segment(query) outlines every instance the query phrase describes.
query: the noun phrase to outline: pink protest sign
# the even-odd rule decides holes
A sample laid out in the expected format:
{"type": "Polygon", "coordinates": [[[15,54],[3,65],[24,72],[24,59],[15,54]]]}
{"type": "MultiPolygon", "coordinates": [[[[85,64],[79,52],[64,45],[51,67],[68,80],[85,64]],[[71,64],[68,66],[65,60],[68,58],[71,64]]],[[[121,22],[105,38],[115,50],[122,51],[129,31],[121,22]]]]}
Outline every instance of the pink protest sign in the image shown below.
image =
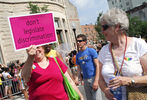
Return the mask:
{"type": "Polygon", "coordinates": [[[31,45],[41,45],[49,43],[52,43],[57,41],[57,38],[55,29],[54,25],[53,14],[51,13],[44,13],[46,14],[41,14],[29,15],[21,16],[9,17],[9,23],[11,31],[14,44],[16,50],[24,49],[30,46],[31,45]]]}

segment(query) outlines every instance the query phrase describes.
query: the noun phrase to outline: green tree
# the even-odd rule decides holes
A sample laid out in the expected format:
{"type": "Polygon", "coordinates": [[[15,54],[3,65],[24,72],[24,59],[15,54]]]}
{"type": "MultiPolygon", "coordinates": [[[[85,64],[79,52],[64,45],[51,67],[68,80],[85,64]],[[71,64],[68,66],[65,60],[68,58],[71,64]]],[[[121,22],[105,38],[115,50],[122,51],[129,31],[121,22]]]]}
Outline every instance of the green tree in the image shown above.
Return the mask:
{"type": "MultiPolygon", "coordinates": [[[[142,37],[146,37],[147,35],[146,36],[147,32],[147,21],[143,21],[141,20],[137,17],[132,17],[129,15],[128,14],[129,22],[129,29],[127,33],[129,36],[134,37],[140,37],[140,36],[142,37]]],[[[95,28],[98,33],[98,39],[101,40],[105,40],[104,36],[101,32],[101,26],[99,20],[102,15],[102,13],[99,13],[98,18],[97,16],[97,21],[95,25],[95,28]]]]}
{"type": "Polygon", "coordinates": [[[141,31],[142,27],[141,29],[142,21],[137,17],[132,17],[129,15],[128,14],[129,22],[129,26],[128,35],[132,37],[139,37],[141,33],[141,31]]]}
{"type": "Polygon", "coordinates": [[[132,16],[128,15],[129,21],[129,26],[128,35],[130,36],[137,37],[141,37],[139,36],[144,37],[145,37],[147,32],[147,21],[143,21],[139,19],[140,18],[136,16],[134,17],[130,17],[132,16]]]}
{"type": "Polygon", "coordinates": [[[147,37],[147,21],[143,21],[145,22],[142,22],[141,29],[142,27],[141,32],[141,37],[147,37]]]}
{"type": "MultiPolygon", "coordinates": [[[[39,5],[32,4],[30,1],[28,8],[29,10],[30,8],[30,12],[31,14],[35,13],[48,12],[48,7],[49,6],[45,5],[42,7],[37,6],[39,5]]],[[[52,43],[52,47],[55,48],[57,45],[57,43],[52,43]]]]}
{"type": "Polygon", "coordinates": [[[102,12],[100,13],[99,14],[97,18],[97,20],[95,24],[95,30],[96,30],[98,34],[97,35],[97,39],[100,40],[105,40],[104,36],[101,32],[101,27],[100,20],[99,22],[101,15],[102,17],[102,12]]]}
{"type": "Polygon", "coordinates": [[[37,6],[39,5],[32,4],[30,1],[29,5],[28,9],[29,8],[31,12],[30,11],[31,14],[36,13],[47,12],[49,10],[47,9],[48,7],[49,6],[45,5],[42,7],[37,6]]]}

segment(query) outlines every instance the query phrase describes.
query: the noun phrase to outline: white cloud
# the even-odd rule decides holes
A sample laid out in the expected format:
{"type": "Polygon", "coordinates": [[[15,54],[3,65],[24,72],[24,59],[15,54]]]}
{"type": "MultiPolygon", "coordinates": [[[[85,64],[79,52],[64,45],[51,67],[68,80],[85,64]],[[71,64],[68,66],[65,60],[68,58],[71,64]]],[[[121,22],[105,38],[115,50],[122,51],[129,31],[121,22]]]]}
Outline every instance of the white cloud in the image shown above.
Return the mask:
{"type": "Polygon", "coordinates": [[[99,13],[101,12],[105,12],[109,9],[108,8],[107,0],[70,0],[71,2],[72,3],[76,6],[79,14],[78,13],[80,20],[80,22],[82,25],[91,23],[95,23],[96,20],[99,13]]]}
{"type": "Polygon", "coordinates": [[[79,19],[80,17],[80,24],[83,25],[83,23],[86,24],[83,22],[87,22],[88,18],[84,16],[80,16],[79,19]]]}
{"type": "Polygon", "coordinates": [[[86,7],[87,7],[92,4],[92,2],[95,0],[69,0],[74,3],[76,7],[83,9],[86,7]]]}

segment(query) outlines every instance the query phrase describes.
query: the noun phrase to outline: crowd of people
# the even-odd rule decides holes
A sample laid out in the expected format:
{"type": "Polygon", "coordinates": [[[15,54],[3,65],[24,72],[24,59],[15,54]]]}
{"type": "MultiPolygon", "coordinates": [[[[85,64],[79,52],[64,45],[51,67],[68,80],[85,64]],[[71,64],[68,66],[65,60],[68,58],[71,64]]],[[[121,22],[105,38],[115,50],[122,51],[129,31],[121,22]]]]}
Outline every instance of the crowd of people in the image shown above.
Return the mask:
{"type": "Polygon", "coordinates": [[[19,94],[20,92],[24,94],[26,100],[28,99],[28,97],[26,89],[27,87],[24,82],[21,76],[21,70],[23,66],[24,63],[20,63],[20,61],[18,60],[13,62],[12,62],[7,65],[3,64],[0,64],[0,97],[3,98],[8,98],[13,99],[13,94],[19,94]]]}
{"type": "MultiPolygon", "coordinates": [[[[103,14],[100,18],[100,22],[102,31],[107,42],[105,45],[101,44],[95,48],[92,46],[87,45],[87,37],[83,34],[79,34],[76,38],[78,50],[74,50],[69,53],[64,60],[61,55],[58,51],[52,49],[50,45],[37,46],[33,45],[28,48],[27,51],[28,57],[25,63],[21,63],[18,61],[14,63],[9,65],[8,67],[2,64],[0,66],[0,87],[3,83],[2,81],[12,80],[5,83],[5,89],[1,88],[1,96],[4,97],[8,92],[10,99],[13,99],[12,92],[12,87],[15,82],[18,85],[14,88],[17,88],[23,92],[26,98],[24,99],[28,100],[28,96],[30,100],[69,100],[68,94],[64,88],[63,79],[60,68],[71,84],[80,97],[80,100],[84,100],[84,97],[78,88],[77,85],[83,84],[87,100],[101,100],[98,94],[98,90],[101,89],[105,95],[106,98],[110,100],[137,100],[137,95],[132,96],[134,97],[129,97],[129,88],[134,89],[140,89],[147,90],[147,63],[146,65],[147,57],[147,44],[144,40],[140,38],[130,37],[126,34],[129,28],[129,21],[126,13],[122,10],[114,8],[103,14]],[[27,84],[28,88],[28,94],[26,89],[24,84],[27,84]],[[24,82],[23,86],[19,85],[24,82]],[[57,62],[54,60],[57,59],[57,62]]],[[[147,96],[140,96],[141,100],[146,100],[147,96]]],[[[147,91],[143,94],[147,95],[147,91]]]]}

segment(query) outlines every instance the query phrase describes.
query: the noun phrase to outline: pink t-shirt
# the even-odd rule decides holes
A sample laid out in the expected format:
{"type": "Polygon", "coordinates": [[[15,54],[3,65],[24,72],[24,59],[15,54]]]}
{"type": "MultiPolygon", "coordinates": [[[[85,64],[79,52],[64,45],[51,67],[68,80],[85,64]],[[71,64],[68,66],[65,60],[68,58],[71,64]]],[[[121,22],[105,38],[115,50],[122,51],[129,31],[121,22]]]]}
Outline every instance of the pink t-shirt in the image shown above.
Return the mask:
{"type": "MultiPolygon", "coordinates": [[[[34,63],[32,67],[32,71],[30,81],[27,83],[29,87],[29,100],[68,100],[68,96],[66,92],[65,91],[63,84],[63,78],[59,68],[53,58],[49,58],[49,65],[46,69],[42,69],[37,63],[34,63]]],[[[64,74],[66,72],[67,68],[68,67],[57,58],[57,60],[64,74]]]]}

